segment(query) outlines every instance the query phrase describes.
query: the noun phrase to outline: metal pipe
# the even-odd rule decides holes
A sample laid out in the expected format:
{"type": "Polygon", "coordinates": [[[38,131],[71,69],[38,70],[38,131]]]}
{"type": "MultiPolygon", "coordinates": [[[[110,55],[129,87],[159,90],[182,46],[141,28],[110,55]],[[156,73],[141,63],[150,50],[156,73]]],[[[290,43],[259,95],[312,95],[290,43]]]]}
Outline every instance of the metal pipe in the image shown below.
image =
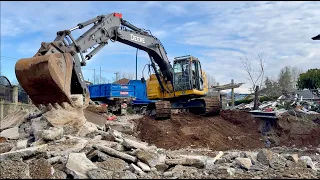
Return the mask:
{"type": "Polygon", "coordinates": [[[70,29],[70,31],[72,31],[80,28],[78,27],[80,26],[76,26],[76,27],[70,29]]]}
{"type": "Polygon", "coordinates": [[[87,60],[91,59],[94,55],[104,47],[106,43],[102,43],[100,44],[93,50],[88,54],[86,56],[86,60],[87,60]]]}

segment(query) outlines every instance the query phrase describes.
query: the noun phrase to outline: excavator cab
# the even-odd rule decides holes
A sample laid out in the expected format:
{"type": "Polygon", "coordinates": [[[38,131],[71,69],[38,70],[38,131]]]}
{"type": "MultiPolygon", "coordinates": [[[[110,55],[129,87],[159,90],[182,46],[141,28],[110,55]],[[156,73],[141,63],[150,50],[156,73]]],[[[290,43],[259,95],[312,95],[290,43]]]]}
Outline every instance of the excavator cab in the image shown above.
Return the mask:
{"type": "Polygon", "coordinates": [[[204,86],[204,81],[203,81],[201,65],[200,61],[196,58],[192,56],[188,55],[188,56],[175,57],[173,65],[174,77],[174,85],[175,91],[183,91],[195,89],[201,91],[203,90],[204,86]]]}

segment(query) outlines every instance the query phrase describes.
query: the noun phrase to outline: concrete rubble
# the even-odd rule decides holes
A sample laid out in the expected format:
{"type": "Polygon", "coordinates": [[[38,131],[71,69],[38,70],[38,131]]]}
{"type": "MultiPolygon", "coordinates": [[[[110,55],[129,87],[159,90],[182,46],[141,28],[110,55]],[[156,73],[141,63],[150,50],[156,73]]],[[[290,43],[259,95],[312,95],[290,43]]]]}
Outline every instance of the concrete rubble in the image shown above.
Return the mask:
{"type": "MultiPolygon", "coordinates": [[[[307,148],[297,148],[293,151],[284,147],[244,150],[237,150],[215,151],[207,149],[191,149],[168,150],[156,147],[155,145],[144,142],[131,135],[134,128],[126,129],[113,129],[115,125],[99,130],[93,123],[85,122],[81,116],[76,117],[75,112],[71,112],[70,119],[65,119],[61,125],[57,120],[61,116],[53,116],[61,109],[56,109],[55,111],[30,120],[17,121],[16,126],[9,125],[0,132],[1,136],[5,138],[4,142],[0,142],[0,178],[27,178],[68,179],[72,178],[91,179],[140,179],[163,178],[167,179],[186,178],[286,178],[290,177],[303,178],[320,178],[320,168],[319,147],[307,148]]],[[[130,123],[123,119],[119,124],[130,123]]],[[[133,123],[127,127],[135,127],[133,123]]]]}

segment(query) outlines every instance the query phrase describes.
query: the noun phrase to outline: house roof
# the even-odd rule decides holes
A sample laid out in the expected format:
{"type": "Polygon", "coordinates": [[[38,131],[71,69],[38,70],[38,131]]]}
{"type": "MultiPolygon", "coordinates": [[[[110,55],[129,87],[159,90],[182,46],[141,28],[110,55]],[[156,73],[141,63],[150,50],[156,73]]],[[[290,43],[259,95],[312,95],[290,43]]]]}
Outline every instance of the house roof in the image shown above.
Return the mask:
{"type": "Polygon", "coordinates": [[[293,92],[296,94],[298,94],[299,99],[302,95],[303,100],[304,99],[319,99],[320,97],[319,97],[315,95],[309,90],[297,90],[293,92]]]}

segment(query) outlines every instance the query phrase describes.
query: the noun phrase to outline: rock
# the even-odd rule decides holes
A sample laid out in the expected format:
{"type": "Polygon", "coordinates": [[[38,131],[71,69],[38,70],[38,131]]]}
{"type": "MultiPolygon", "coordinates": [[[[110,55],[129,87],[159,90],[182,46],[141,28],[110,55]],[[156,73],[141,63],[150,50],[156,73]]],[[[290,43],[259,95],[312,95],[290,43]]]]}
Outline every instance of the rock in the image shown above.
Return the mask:
{"type": "Polygon", "coordinates": [[[55,156],[57,157],[53,157],[48,159],[48,163],[53,164],[60,162],[61,162],[61,158],[63,157],[60,156],[55,156]]]}
{"type": "Polygon", "coordinates": [[[5,138],[14,140],[19,139],[19,128],[17,127],[14,127],[4,130],[0,133],[0,137],[4,137],[5,138]]]}
{"type": "Polygon", "coordinates": [[[29,174],[29,167],[27,163],[25,163],[20,159],[16,160],[0,160],[0,178],[3,179],[31,179],[30,175],[29,174]]]}
{"type": "Polygon", "coordinates": [[[6,142],[4,143],[0,143],[0,154],[7,152],[8,152],[13,148],[13,144],[12,143],[8,143],[6,142]]]}
{"type": "Polygon", "coordinates": [[[256,164],[257,162],[257,156],[258,152],[245,152],[245,157],[250,159],[252,163],[252,164],[256,164]]]}
{"type": "Polygon", "coordinates": [[[135,157],[122,152],[120,152],[106,146],[94,145],[93,146],[93,147],[112,156],[118,157],[125,160],[132,162],[136,162],[137,160],[137,158],[135,157]]]}
{"type": "Polygon", "coordinates": [[[306,163],[307,167],[312,168],[310,169],[315,169],[315,167],[314,163],[313,163],[311,158],[308,156],[301,156],[299,159],[306,163]]]}
{"type": "Polygon", "coordinates": [[[133,134],[134,132],[134,124],[132,123],[128,123],[112,122],[107,122],[106,125],[106,129],[109,129],[110,128],[118,131],[124,133],[129,134],[133,134]]]}
{"type": "Polygon", "coordinates": [[[93,139],[97,140],[101,140],[102,138],[102,136],[100,135],[98,135],[93,138],[93,139]]]}
{"type": "Polygon", "coordinates": [[[154,153],[149,152],[142,150],[138,150],[136,153],[136,155],[138,158],[139,159],[144,163],[145,163],[151,167],[155,167],[160,161],[158,155],[154,153]]]}
{"type": "Polygon", "coordinates": [[[180,165],[177,165],[170,171],[173,172],[172,176],[176,178],[194,178],[199,176],[199,171],[198,173],[197,168],[193,167],[189,167],[180,165]]]}
{"type": "Polygon", "coordinates": [[[109,158],[102,162],[99,162],[95,163],[97,166],[108,171],[124,171],[126,168],[127,164],[124,160],[112,157],[109,158]]]}
{"type": "Polygon", "coordinates": [[[171,171],[166,171],[168,172],[164,172],[163,175],[164,177],[168,177],[173,176],[173,172],[171,171]]]}
{"type": "Polygon", "coordinates": [[[77,179],[81,179],[88,178],[87,173],[91,170],[99,168],[97,167],[88,159],[86,157],[84,153],[70,153],[68,159],[66,166],[67,171],[75,178],[77,179]]]}
{"type": "Polygon", "coordinates": [[[30,176],[34,179],[51,179],[53,176],[54,172],[52,172],[52,167],[51,165],[46,159],[42,158],[40,159],[36,159],[32,160],[29,164],[29,168],[30,176]]]}
{"type": "Polygon", "coordinates": [[[77,135],[77,136],[82,137],[84,137],[91,132],[97,131],[98,129],[95,124],[92,123],[87,121],[87,122],[84,123],[84,124],[79,131],[77,135]]]}
{"type": "Polygon", "coordinates": [[[218,151],[220,152],[213,158],[207,158],[207,160],[205,162],[205,168],[208,169],[213,169],[214,167],[215,162],[222,157],[224,153],[222,151],[218,151]]]}
{"type": "Polygon", "coordinates": [[[15,112],[11,113],[5,117],[1,120],[0,121],[0,131],[14,127],[19,127],[25,120],[29,113],[29,111],[27,110],[16,110],[15,112]]]}
{"type": "Polygon", "coordinates": [[[128,148],[140,149],[144,150],[148,150],[150,148],[146,147],[148,146],[144,144],[139,142],[128,139],[123,139],[123,141],[122,145],[128,148]]]}
{"type": "Polygon", "coordinates": [[[193,166],[199,168],[204,168],[205,164],[201,160],[197,159],[193,159],[185,158],[183,159],[169,159],[165,160],[165,163],[170,166],[171,165],[178,165],[189,166],[193,166]]]}
{"type": "Polygon", "coordinates": [[[59,140],[60,139],[63,137],[63,128],[61,127],[51,127],[47,130],[43,130],[42,134],[41,135],[42,139],[46,140],[47,141],[59,140]]]}
{"type": "Polygon", "coordinates": [[[0,160],[13,158],[17,158],[30,157],[30,156],[45,152],[46,150],[47,152],[48,145],[47,144],[43,145],[34,147],[31,147],[19,150],[13,151],[8,152],[0,154],[0,160]]]}
{"type": "Polygon", "coordinates": [[[80,138],[71,136],[67,136],[66,135],[67,139],[60,141],[55,141],[51,144],[55,146],[50,146],[47,153],[48,157],[53,156],[65,156],[71,153],[77,153],[84,149],[86,146],[88,142],[87,140],[80,138]]]}
{"type": "Polygon", "coordinates": [[[242,168],[247,169],[245,170],[249,170],[252,165],[251,160],[248,158],[236,158],[235,160],[238,165],[242,168]]]}
{"type": "Polygon", "coordinates": [[[143,174],[144,173],[141,168],[140,168],[134,164],[132,162],[129,166],[130,169],[134,172],[138,174],[143,174]]]}
{"type": "Polygon", "coordinates": [[[285,167],[287,163],[286,159],[278,154],[273,154],[271,159],[269,161],[270,168],[271,167],[274,169],[278,169],[283,168],[285,167]]]}
{"type": "Polygon", "coordinates": [[[267,167],[263,165],[255,164],[256,165],[252,165],[249,170],[252,171],[263,171],[267,170],[269,166],[268,164],[268,167],[267,167]]]}
{"type": "Polygon", "coordinates": [[[117,138],[123,138],[122,133],[119,132],[119,131],[109,128],[108,132],[114,137],[117,138]]]}
{"type": "Polygon", "coordinates": [[[138,162],[137,164],[143,171],[147,172],[151,171],[150,167],[146,164],[141,162],[138,162]]]}
{"type": "Polygon", "coordinates": [[[124,171],[122,172],[114,172],[113,175],[113,179],[137,179],[137,178],[136,174],[133,173],[129,171],[124,171]]]}
{"type": "Polygon", "coordinates": [[[21,149],[25,149],[27,146],[28,141],[26,138],[25,140],[21,140],[17,142],[16,148],[17,150],[21,149]]]}
{"type": "Polygon", "coordinates": [[[112,179],[113,175],[113,172],[111,171],[107,171],[103,169],[99,168],[97,169],[93,169],[88,171],[87,174],[90,179],[112,179]]]}
{"type": "Polygon", "coordinates": [[[46,141],[45,141],[41,138],[36,141],[30,144],[30,147],[40,146],[41,145],[46,144],[46,141]]]}
{"type": "Polygon", "coordinates": [[[160,163],[156,164],[154,168],[156,168],[157,171],[162,172],[166,171],[169,167],[167,164],[163,163],[160,163]]]}
{"type": "Polygon", "coordinates": [[[257,155],[257,161],[264,165],[269,165],[269,162],[273,156],[273,152],[269,151],[271,150],[265,149],[263,149],[259,151],[257,155]]]}
{"type": "Polygon", "coordinates": [[[20,139],[29,138],[32,133],[33,133],[32,130],[30,121],[29,121],[22,123],[19,127],[19,135],[20,137],[19,136],[20,139]]]}
{"type": "Polygon", "coordinates": [[[43,117],[38,117],[40,118],[31,119],[31,129],[32,133],[34,136],[36,141],[40,139],[41,137],[42,131],[47,129],[52,126],[50,125],[52,124],[48,123],[48,121],[43,117]]]}
{"type": "Polygon", "coordinates": [[[293,154],[288,156],[285,158],[296,163],[298,163],[299,158],[298,155],[299,154],[293,154]]]}
{"type": "Polygon", "coordinates": [[[60,170],[55,170],[57,169],[54,170],[53,179],[67,179],[67,174],[64,172],[60,170]]]}

